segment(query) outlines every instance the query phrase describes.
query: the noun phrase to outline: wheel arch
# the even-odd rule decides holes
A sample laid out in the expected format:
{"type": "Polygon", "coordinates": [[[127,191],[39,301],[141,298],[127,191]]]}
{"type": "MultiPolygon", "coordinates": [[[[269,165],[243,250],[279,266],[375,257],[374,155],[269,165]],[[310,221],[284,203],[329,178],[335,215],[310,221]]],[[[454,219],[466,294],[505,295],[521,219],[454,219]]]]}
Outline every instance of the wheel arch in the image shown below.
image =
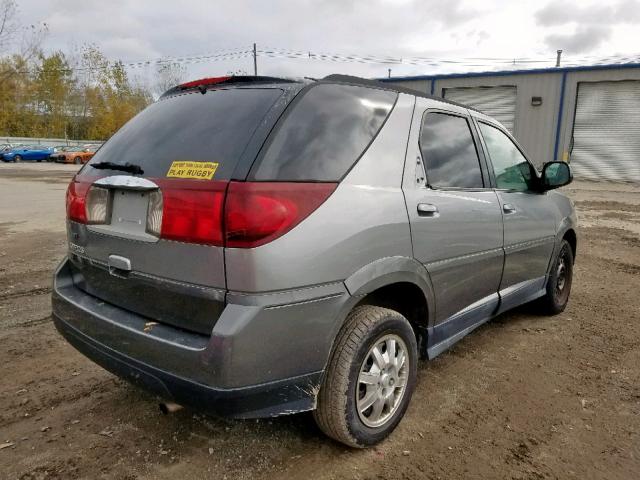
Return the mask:
{"type": "Polygon", "coordinates": [[[358,305],[369,304],[392,309],[402,314],[411,324],[418,340],[421,354],[426,352],[426,343],[427,330],[435,316],[435,298],[431,281],[428,273],[422,264],[412,258],[398,256],[380,259],[361,268],[344,281],[345,285],[353,300],[346,305],[339,325],[341,329],[350,311],[358,305]]]}
{"type": "Polygon", "coordinates": [[[574,229],[570,227],[566,230],[562,236],[562,240],[566,240],[569,244],[572,250],[573,258],[575,263],[575,259],[577,252],[577,237],[576,233],[574,229]]]}

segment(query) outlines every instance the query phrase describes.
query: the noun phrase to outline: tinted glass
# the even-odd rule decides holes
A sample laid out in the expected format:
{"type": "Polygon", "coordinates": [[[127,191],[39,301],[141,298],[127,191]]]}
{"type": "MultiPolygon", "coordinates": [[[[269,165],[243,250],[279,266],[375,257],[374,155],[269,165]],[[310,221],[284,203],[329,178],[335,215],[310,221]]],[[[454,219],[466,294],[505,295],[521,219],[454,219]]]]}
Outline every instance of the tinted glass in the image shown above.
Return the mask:
{"type": "Polygon", "coordinates": [[[82,174],[96,175],[97,170],[88,167],[98,162],[131,163],[140,166],[144,171],[144,176],[165,177],[173,161],[215,162],[219,163],[213,179],[229,179],[243,151],[257,127],[273,104],[283,93],[281,89],[238,89],[209,90],[203,95],[199,91],[168,97],[149,106],[118,131],[96,154],[83,170],[82,174]]]}
{"type": "Polygon", "coordinates": [[[498,129],[485,123],[480,123],[480,129],[494,170],[497,188],[521,191],[525,191],[531,189],[532,173],[530,165],[526,159],[507,135],[498,129]]]}
{"type": "Polygon", "coordinates": [[[354,86],[322,84],[310,88],[299,101],[291,106],[291,110],[276,130],[264,156],[253,168],[250,177],[255,180],[310,181],[336,181],[342,178],[357,160],[378,132],[393,107],[397,94],[393,92],[354,86]]]}
{"type": "Polygon", "coordinates": [[[433,187],[482,188],[483,182],[479,161],[475,145],[468,122],[465,118],[446,114],[430,112],[424,115],[420,138],[420,145],[423,158],[427,171],[428,184],[433,187]]]}

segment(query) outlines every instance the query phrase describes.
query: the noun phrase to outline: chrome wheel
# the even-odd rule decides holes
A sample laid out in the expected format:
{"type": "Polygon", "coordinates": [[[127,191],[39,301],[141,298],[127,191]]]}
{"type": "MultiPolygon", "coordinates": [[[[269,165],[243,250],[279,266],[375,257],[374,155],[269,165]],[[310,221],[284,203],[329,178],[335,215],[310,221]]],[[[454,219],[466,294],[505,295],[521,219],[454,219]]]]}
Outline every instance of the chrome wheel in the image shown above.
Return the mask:
{"type": "Polygon", "coordinates": [[[406,344],[399,336],[391,334],[383,337],[374,344],[365,357],[360,369],[356,391],[356,402],[359,418],[367,426],[373,428],[382,426],[391,419],[399,406],[405,393],[409,369],[409,361],[406,344]]]}
{"type": "Polygon", "coordinates": [[[566,282],[566,260],[564,256],[559,258],[556,275],[557,275],[556,288],[556,292],[559,296],[561,294],[565,286],[566,282]]]}

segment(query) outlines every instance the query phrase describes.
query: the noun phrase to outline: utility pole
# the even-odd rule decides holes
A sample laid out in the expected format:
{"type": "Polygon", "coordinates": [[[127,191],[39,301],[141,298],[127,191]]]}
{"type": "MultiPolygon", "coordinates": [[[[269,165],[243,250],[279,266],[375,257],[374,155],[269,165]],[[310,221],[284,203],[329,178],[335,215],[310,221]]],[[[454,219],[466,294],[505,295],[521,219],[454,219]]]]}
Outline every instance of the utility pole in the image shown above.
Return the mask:
{"type": "Polygon", "coordinates": [[[563,51],[562,49],[558,49],[557,52],[557,54],[556,67],[560,67],[561,60],[561,56],[563,51]]]}
{"type": "Polygon", "coordinates": [[[258,75],[257,70],[257,50],[256,43],[253,43],[253,51],[254,69],[254,76],[256,76],[258,75]]]}

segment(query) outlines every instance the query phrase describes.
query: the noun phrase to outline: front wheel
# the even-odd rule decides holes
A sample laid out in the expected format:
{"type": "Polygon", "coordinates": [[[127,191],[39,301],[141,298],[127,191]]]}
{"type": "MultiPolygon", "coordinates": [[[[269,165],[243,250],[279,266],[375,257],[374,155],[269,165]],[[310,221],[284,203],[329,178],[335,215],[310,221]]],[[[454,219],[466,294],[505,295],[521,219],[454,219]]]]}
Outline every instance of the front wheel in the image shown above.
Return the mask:
{"type": "Polygon", "coordinates": [[[82,161],[80,157],[75,157],[74,162],[74,164],[79,165],[83,162],[82,161]]]}
{"type": "Polygon", "coordinates": [[[555,315],[564,311],[568,302],[571,290],[573,269],[574,262],[573,251],[569,243],[565,240],[562,240],[558,253],[551,270],[547,284],[545,295],[538,301],[538,305],[542,312],[549,315],[555,315]]]}
{"type": "Polygon", "coordinates": [[[17,163],[22,161],[22,157],[19,155],[15,155],[14,159],[14,163],[15,162],[17,163]]]}
{"type": "Polygon", "coordinates": [[[380,307],[364,305],[356,308],[349,315],[339,335],[322,384],[314,417],[321,430],[330,437],[349,446],[360,448],[373,445],[383,440],[395,429],[406,411],[416,384],[417,370],[417,344],[413,329],[405,317],[395,311],[380,307]]]}

